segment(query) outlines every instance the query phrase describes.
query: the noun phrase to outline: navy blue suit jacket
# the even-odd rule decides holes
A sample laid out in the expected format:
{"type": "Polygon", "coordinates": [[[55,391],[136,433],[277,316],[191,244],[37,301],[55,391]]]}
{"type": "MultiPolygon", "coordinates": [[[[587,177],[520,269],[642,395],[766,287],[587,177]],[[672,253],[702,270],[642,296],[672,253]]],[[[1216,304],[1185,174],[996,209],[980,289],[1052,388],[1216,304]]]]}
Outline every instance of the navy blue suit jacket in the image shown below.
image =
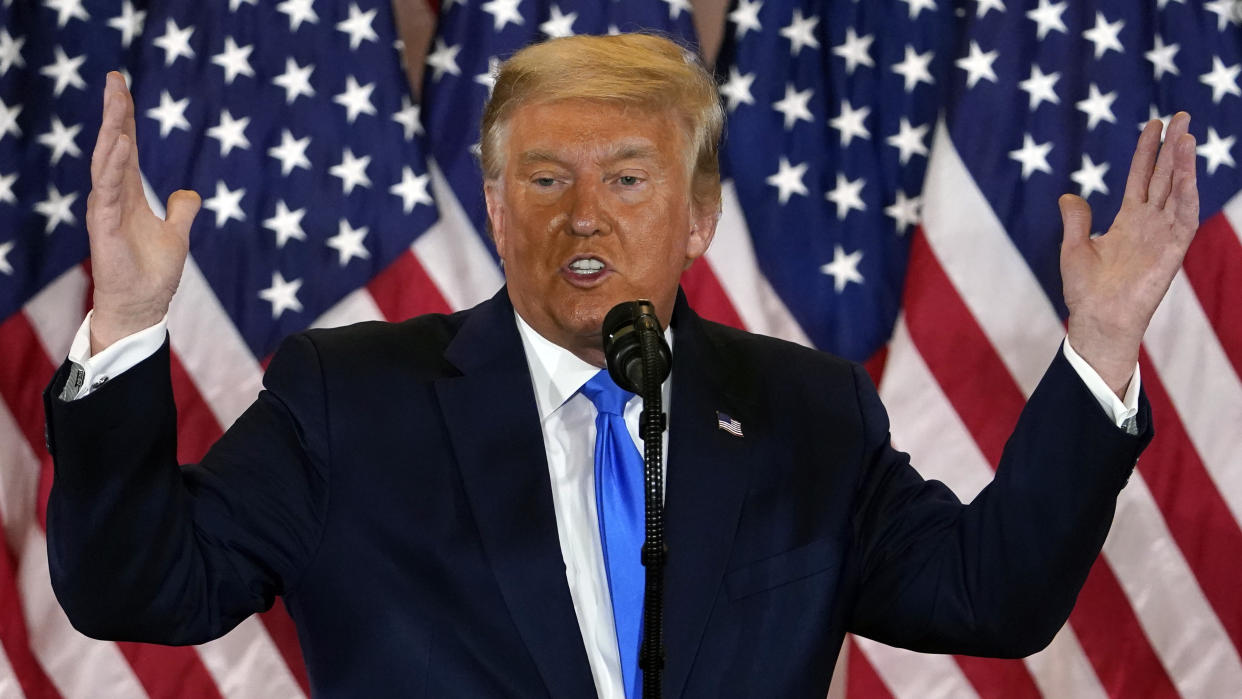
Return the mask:
{"type": "MultiPolygon", "coordinates": [[[[296,622],[313,685],[318,696],[590,696],[595,690],[564,574],[536,405],[508,294],[464,312],[304,333],[288,339],[267,370],[265,391],[197,466],[178,469],[167,348],[78,402],[58,401],[64,367],[45,396],[56,472],[48,513],[50,567],[57,595],[75,626],[95,637],[183,644],[216,638],[281,594],[296,622]]],[[[1150,434],[1145,401],[1138,438],[1114,427],[1059,353],[1023,413],[993,483],[967,507],[937,482],[924,482],[889,442],[887,418],[869,378],[858,366],[818,352],[702,321],[681,300],[676,311],[667,485],[666,695],[823,697],[844,632],[851,631],[918,650],[1008,656],[1025,655],[1045,645],[1066,617],[1111,524],[1114,500],[1150,434]],[[741,422],[743,438],[717,428],[717,410],[741,422]]]]}

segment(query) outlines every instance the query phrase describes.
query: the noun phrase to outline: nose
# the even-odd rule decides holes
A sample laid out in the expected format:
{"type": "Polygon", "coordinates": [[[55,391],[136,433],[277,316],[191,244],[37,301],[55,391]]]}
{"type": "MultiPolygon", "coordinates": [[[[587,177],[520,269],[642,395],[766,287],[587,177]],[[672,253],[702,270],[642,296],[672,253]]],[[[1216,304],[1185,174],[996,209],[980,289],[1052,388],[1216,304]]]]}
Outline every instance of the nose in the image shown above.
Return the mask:
{"type": "Polygon", "coordinates": [[[573,195],[569,212],[571,234],[579,236],[589,236],[605,234],[611,231],[611,225],[605,202],[604,183],[579,181],[574,184],[573,195]]]}

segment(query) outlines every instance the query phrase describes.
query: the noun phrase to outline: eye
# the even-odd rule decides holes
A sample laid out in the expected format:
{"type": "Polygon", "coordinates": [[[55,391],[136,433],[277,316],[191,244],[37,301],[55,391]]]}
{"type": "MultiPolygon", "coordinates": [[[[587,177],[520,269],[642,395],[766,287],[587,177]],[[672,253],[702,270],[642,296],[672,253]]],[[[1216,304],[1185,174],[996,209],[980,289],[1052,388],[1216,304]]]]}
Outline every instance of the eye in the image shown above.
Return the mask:
{"type": "Polygon", "coordinates": [[[536,177],[533,181],[537,186],[546,188],[553,186],[556,182],[555,178],[549,177],[536,177]]]}
{"type": "Polygon", "coordinates": [[[627,187],[634,186],[640,183],[641,180],[636,176],[630,175],[623,175],[617,178],[618,183],[627,187]]]}

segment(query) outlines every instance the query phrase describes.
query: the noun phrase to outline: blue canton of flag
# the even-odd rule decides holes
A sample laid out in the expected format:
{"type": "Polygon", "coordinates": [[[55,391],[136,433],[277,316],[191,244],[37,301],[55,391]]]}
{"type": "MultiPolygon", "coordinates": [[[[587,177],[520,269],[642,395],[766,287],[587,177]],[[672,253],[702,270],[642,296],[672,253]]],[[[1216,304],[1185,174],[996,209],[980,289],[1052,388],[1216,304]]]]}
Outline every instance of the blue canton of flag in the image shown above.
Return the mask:
{"type": "Polygon", "coordinates": [[[252,352],[261,359],[288,333],[305,328],[345,295],[363,285],[405,250],[437,217],[421,152],[419,120],[401,67],[389,3],[376,0],[336,3],[288,0],[277,3],[235,0],[226,3],[83,3],[70,0],[50,8],[21,2],[9,8],[0,39],[3,109],[0,113],[0,231],[0,314],[9,315],[44,284],[86,257],[85,204],[89,186],[87,161],[99,121],[103,76],[108,69],[126,69],[134,96],[141,166],[159,200],[178,188],[191,188],[203,195],[203,206],[191,232],[191,256],[252,352]]]}
{"type": "Polygon", "coordinates": [[[908,252],[908,236],[918,220],[919,198],[953,35],[953,17],[930,3],[786,2],[739,0],[729,14],[726,38],[717,66],[729,121],[722,153],[723,176],[733,180],[762,271],[814,345],[856,360],[866,360],[887,342],[898,312],[908,252]]]}
{"type": "Polygon", "coordinates": [[[543,39],[581,34],[601,34],[645,30],[670,35],[692,50],[697,47],[688,0],[652,0],[645,2],[570,3],[541,0],[490,0],[468,3],[461,0],[446,0],[441,7],[437,34],[426,61],[423,94],[431,154],[439,166],[475,230],[486,239],[486,214],[482,191],[482,176],[476,157],[482,111],[491,90],[499,63],[526,45],[543,39]]]}

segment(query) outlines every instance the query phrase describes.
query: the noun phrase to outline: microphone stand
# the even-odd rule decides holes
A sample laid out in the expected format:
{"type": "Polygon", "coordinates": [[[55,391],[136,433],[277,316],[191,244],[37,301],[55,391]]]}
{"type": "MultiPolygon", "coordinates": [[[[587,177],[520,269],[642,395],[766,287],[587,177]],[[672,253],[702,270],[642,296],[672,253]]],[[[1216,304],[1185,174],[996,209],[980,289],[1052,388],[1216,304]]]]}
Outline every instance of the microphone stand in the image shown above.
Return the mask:
{"type": "Polygon", "coordinates": [[[642,670],[644,699],[660,699],[662,692],[662,672],[664,667],[663,626],[663,606],[664,568],[667,552],[664,536],[663,470],[662,466],[663,450],[662,436],[668,420],[663,410],[661,386],[665,373],[660,370],[662,334],[658,323],[650,316],[641,316],[636,324],[646,325],[650,332],[643,331],[636,333],[641,340],[641,353],[644,371],[640,394],[643,401],[639,431],[644,444],[645,537],[640,558],[645,569],[645,589],[643,611],[643,635],[638,664],[642,670]]]}

